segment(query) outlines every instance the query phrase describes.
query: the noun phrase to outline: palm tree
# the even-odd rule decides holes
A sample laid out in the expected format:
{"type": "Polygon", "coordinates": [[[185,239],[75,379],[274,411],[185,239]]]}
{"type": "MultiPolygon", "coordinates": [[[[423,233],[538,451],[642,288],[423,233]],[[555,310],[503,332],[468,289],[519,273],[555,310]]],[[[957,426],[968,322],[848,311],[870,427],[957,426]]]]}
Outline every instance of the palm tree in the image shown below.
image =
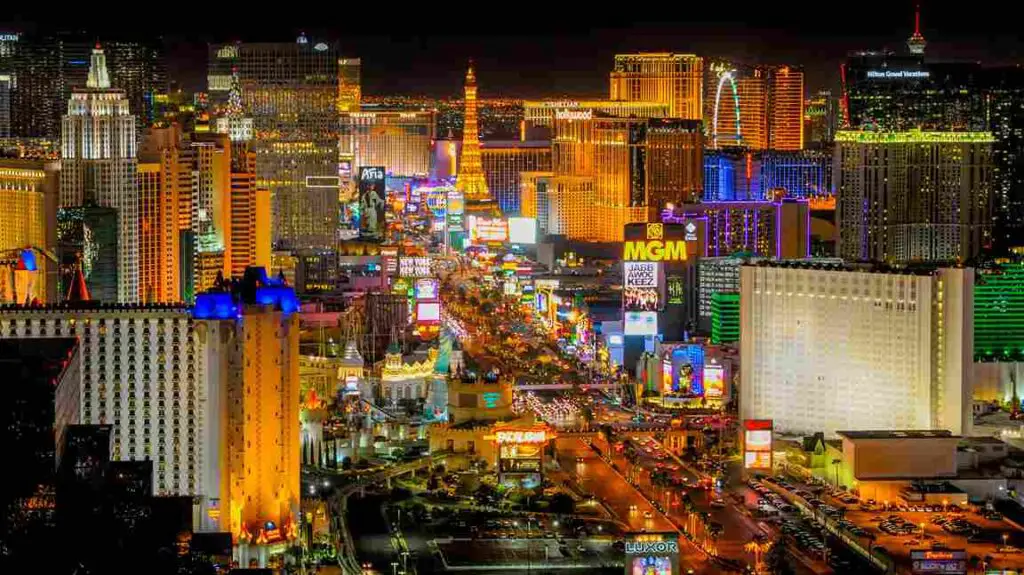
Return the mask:
{"type": "Polygon", "coordinates": [[[754,570],[756,574],[764,573],[764,567],[762,559],[770,550],[774,546],[772,542],[759,536],[758,538],[747,543],[744,546],[745,551],[754,555],[755,559],[754,566],[754,570]]]}

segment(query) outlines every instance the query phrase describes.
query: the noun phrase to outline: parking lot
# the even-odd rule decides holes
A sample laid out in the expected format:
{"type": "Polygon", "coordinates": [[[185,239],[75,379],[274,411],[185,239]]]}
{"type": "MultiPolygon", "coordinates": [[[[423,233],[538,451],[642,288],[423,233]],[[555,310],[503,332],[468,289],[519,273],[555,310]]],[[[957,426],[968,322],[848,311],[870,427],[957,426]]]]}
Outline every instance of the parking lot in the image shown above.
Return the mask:
{"type": "Polygon", "coordinates": [[[830,518],[865,549],[880,548],[898,565],[904,567],[911,565],[910,552],[917,549],[960,549],[979,559],[989,557],[988,567],[998,569],[1020,568],[1024,563],[1024,555],[1018,550],[1024,546],[1024,536],[994,511],[977,510],[972,506],[879,503],[869,499],[863,501],[852,494],[836,490],[830,486],[801,482],[791,478],[773,481],[779,486],[804,499],[814,510],[819,519],[830,518]]]}

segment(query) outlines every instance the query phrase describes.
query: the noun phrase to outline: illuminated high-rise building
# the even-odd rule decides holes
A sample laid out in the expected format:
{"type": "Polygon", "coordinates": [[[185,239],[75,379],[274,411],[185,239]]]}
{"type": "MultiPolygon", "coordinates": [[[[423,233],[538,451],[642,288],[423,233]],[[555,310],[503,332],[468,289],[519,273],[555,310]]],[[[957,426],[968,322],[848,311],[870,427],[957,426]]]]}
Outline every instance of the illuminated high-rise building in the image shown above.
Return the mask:
{"type": "Polygon", "coordinates": [[[836,128],[836,116],[835,101],[830,90],[820,90],[813,96],[806,99],[804,105],[805,142],[809,147],[822,148],[832,145],[836,128]]]}
{"type": "Polygon", "coordinates": [[[270,258],[271,244],[269,232],[271,215],[269,191],[256,187],[256,155],[252,152],[244,152],[232,158],[230,202],[230,238],[228,243],[230,256],[229,264],[230,277],[241,277],[247,267],[261,267],[270,270],[271,264],[270,258]]]}
{"type": "Polygon", "coordinates": [[[921,17],[920,3],[918,2],[915,6],[915,26],[914,31],[910,38],[907,41],[907,47],[909,52],[916,55],[923,55],[926,47],[927,43],[920,30],[920,15],[921,17]]]}
{"type": "Polygon", "coordinates": [[[993,136],[987,132],[895,132],[841,131],[837,134],[833,161],[839,235],[838,256],[850,261],[868,260],[894,262],[935,261],[968,261],[979,255],[992,238],[993,188],[991,178],[993,136]]]}
{"type": "Polygon", "coordinates": [[[464,194],[465,199],[471,201],[482,201],[491,200],[482,164],[478,129],[477,106],[477,87],[475,74],[471,63],[467,71],[465,87],[465,106],[462,145],[456,182],[456,189],[464,194]]]}
{"type": "Polygon", "coordinates": [[[411,110],[407,111],[356,111],[341,114],[340,152],[342,159],[352,162],[349,168],[351,174],[358,174],[360,166],[383,166],[387,175],[395,177],[411,177],[426,178],[430,172],[431,145],[435,137],[434,127],[435,116],[432,110],[411,110]]]}
{"type": "Polygon", "coordinates": [[[973,307],[974,270],[970,268],[945,268],[932,271],[855,268],[809,264],[761,262],[741,267],[740,326],[741,382],[738,416],[742,419],[772,419],[776,432],[799,434],[822,432],[830,439],[839,430],[913,430],[942,429],[969,436],[972,427],[973,307]]]}
{"type": "Polygon", "coordinates": [[[23,303],[37,299],[42,302],[59,300],[57,290],[57,262],[49,260],[57,246],[57,225],[56,216],[59,179],[59,163],[45,160],[0,160],[0,259],[13,268],[0,268],[0,303],[23,303]]]}
{"type": "Polygon", "coordinates": [[[254,267],[246,271],[239,293],[211,292],[198,295],[194,313],[199,340],[206,344],[199,362],[217,388],[208,399],[208,409],[220,423],[203,450],[218,472],[203,477],[202,492],[209,495],[210,507],[202,519],[205,529],[232,533],[236,560],[247,566],[252,560],[265,567],[270,546],[294,540],[297,534],[300,492],[299,381],[297,299],[292,288],[272,283],[254,267]]]}
{"type": "Polygon", "coordinates": [[[701,121],[703,117],[703,59],[691,54],[658,53],[616,54],[613,70],[610,75],[610,100],[654,102],[669,104],[669,117],[701,121]]]}
{"type": "Polygon", "coordinates": [[[58,306],[10,308],[0,311],[0,339],[64,337],[76,338],[80,341],[81,369],[77,371],[78,417],[82,424],[112,424],[111,458],[116,461],[153,461],[153,495],[201,496],[204,476],[215,471],[209,464],[209,453],[204,446],[204,435],[216,429],[218,420],[210,418],[208,404],[217,387],[207,385],[205,366],[199,360],[203,344],[196,336],[190,309],[171,305],[106,305],[79,301],[73,308],[58,306]]]}
{"type": "Polygon", "coordinates": [[[257,187],[270,190],[273,210],[272,241],[279,248],[321,247],[334,245],[338,218],[339,168],[338,58],[336,46],[322,42],[314,43],[301,35],[295,43],[240,43],[210,46],[208,86],[213,105],[224,103],[230,95],[233,75],[237,72],[246,114],[252,117],[255,137],[252,146],[257,155],[257,187]]]}
{"type": "Polygon", "coordinates": [[[668,103],[634,101],[591,100],[527,100],[522,103],[524,112],[523,129],[526,141],[551,140],[556,116],[578,116],[587,114],[611,117],[657,118],[668,117],[670,107],[668,103]]]}
{"type": "Polygon", "coordinates": [[[359,112],[361,99],[361,60],[357,58],[338,58],[338,85],[337,104],[339,113],[352,112],[359,112]]]}
{"type": "Polygon", "coordinates": [[[20,34],[0,31],[0,138],[8,138],[12,136],[12,94],[16,80],[15,59],[19,50],[20,34]]]}
{"type": "Polygon", "coordinates": [[[789,66],[778,66],[770,69],[768,83],[768,148],[781,151],[796,151],[804,148],[804,75],[802,70],[789,66]]]}
{"type": "Polygon", "coordinates": [[[169,303],[181,301],[180,293],[179,270],[178,187],[166,178],[169,171],[159,162],[140,162],[137,169],[139,204],[138,242],[139,300],[144,303],[169,303]]]}
{"type": "MultiPolygon", "coordinates": [[[[13,58],[13,75],[15,79],[11,107],[12,135],[19,137],[39,137],[57,139],[61,132],[61,119],[74,89],[86,84],[90,67],[90,52],[95,44],[81,34],[61,34],[54,37],[20,37],[13,58]]],[[[111,84],[122,90],[135,117],[137,135],[154,117],[155,109],[154,95],[167,92],[166,64],[161,42],[130,42],[115,41],[103,43],[111,84]]]]}
{"type": "Polygon", "coordinates": [[[551,170],[551,147],[549,141],[489,141],[482,144],[482,163],[490,193],[503,214],[520,214],[521,172],[545,172],[551,170]]]}
{"type": "Polygon", "coordinates": [[[57,257],[60,265],[59,292],[63,300],[74,301],[82,297],[82,291],[86,291],[90,300],[108,303],[118,302],[119,276],[118,260],[119,252],[118,214],[116,209],[97,206],[80,206],[59,209],[57,215],[57,257]],[[80,282],[85,284],[85,290],[80,290],[80,282]]]}
{"type": "Polygon", "coordinates": [[[138,203],[136,175],[136,143],[135,120],[123,91],[111,88],[104,51],[98,47],[92,50],[90,67],[86,86],[73,91],[62,126],[60,207],[86,206],[92,204],[117,210],[118,224],[118,302],[132,302],[138,300],[138,203]]]}
{"type": "Polygon", "coordinates": [[[703,175],[703,137],[699,122],[688,120],[597,117],[590,111],[556,115],[552,151],[552,178],[548,195],[550,233],[566,235],[572,239],[596,241],[622,241],[624,226],[629,223],[656,221],[662,209],[669,205],[699,200],[703,175]]]}

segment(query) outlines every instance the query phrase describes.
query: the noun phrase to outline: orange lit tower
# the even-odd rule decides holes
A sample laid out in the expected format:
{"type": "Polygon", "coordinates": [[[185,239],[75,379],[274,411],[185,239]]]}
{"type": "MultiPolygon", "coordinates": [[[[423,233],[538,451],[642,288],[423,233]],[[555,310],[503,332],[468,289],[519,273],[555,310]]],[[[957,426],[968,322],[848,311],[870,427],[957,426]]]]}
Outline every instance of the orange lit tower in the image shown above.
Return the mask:
{"type": "Polygon", "coordinates": [[[804,143],[803,105],[804,101],[804,74],[800,69],[788,66],[779,66],[771,70],[769,81],[769,130],[768,147],[773,150],[786,151],[797,151],[803,149],[804,143]]]}
{"type": "Polygon", "coordinates": [[[489,200],[490,196],[483,169],[481,155],[478,130],[477,111],[477,84],[471,61],[466,75],[465,94],[465,104],[463,138],[461,156],[456,184],[457,190],[463,193],[466,200],[489,200]]]}

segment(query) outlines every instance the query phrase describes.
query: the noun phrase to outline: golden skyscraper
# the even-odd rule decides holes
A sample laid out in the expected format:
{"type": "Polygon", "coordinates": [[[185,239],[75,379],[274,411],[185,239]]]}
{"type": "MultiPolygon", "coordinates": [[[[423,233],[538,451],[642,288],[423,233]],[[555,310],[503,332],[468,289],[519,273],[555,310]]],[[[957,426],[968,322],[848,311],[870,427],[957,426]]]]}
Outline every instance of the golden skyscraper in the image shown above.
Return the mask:
{"type": "Polygon", "coordinates": [[[668,104],[670,117],[685,119],[701,120],[703,115],[703,59],[697,55],[665,53],[616,54],[613,70],[610,75],[610,100],[657,102],[668,104]]]}
{"type": "Polygon", "coordinates": [[[477,113],[477,84],[471,62],[466,75],[464,124],[462,148],[456,184],[456,189],[464,194],[465,200],[490,200],[490,195],[482,165],[478,128],[477,113]]]}
{"type": "Polygon", "coordinates": [[[772,69],[769,86],[769,136],[768,147],[773,150],[794,151],[803,149],[804,145],[803,105],[804,99],[804,74],[800,69],[787,66],[780,66],[772,69]]]}
{"type": "Polygon", "coordinates": [[[178,188],[173,181],[169,181],[163,160],[169,157],[162,155],[159,162],[139,162],[137,173],[139,199],[138,218],[139,300],[145,303],[169,303],[181,301],[179,279],[178,188]]]}

